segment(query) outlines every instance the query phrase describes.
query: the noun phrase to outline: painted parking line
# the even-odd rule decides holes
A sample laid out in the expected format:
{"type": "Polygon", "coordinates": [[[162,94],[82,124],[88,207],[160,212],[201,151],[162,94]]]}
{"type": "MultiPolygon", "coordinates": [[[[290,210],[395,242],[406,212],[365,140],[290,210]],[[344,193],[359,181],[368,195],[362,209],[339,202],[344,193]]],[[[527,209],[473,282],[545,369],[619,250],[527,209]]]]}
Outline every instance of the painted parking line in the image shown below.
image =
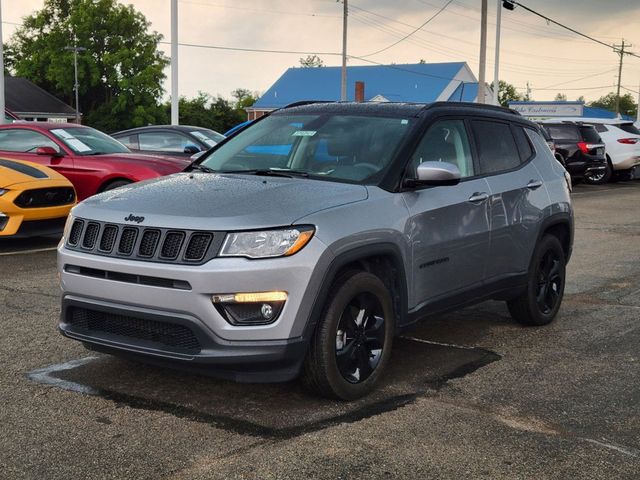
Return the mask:
{"type": "Polygon", "coordinates": [[[61,379],[54,376],[51,374],[66,370],[70,370],[87,364],[99,358],[96,356],[91,356],[56,364],[32,371],[26,374],[27,378],[33,381],[41,384],[54,386],[66,390],[91,395],[97,395],[100,393],[94,388],[74,382],[61,379]]]}
{"type": "Polygon", "coordinates": [[[7,256],[16,255],[27,254],[43,252],[52,251],[54,251],[58,248],[55,246],[53,247],[49,247],[36,249],[24,250],[13,251],[5,252],[0,252],[0,256],[7,256]]]}

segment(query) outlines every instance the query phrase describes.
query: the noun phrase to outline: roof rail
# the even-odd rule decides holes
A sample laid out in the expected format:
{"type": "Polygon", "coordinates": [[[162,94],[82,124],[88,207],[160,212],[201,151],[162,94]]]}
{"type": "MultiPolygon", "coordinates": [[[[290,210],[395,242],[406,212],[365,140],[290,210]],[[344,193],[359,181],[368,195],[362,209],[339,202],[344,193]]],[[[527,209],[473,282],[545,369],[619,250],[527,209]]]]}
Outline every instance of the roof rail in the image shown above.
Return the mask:
{"type": "Polygon", "coordinates": [[[280,109],[285,109],[312,104],[321,103],[335,103],[334,101],[328,100],[302,100],[304,101],[299,101],[291,103],[279,108],[280,109]]]}
{"type": "Polygon", "coordinates": [[[487,104],[483,104],[468,102],[442,101],[438,101],[436,102],[430,103],[425,106],[425,109],[440,107],[457,107],[472,108],[489,110],[498,111],[505,113],[509,113],[520,116],[519,112],[513,109],[506,107],[487,104]]]}

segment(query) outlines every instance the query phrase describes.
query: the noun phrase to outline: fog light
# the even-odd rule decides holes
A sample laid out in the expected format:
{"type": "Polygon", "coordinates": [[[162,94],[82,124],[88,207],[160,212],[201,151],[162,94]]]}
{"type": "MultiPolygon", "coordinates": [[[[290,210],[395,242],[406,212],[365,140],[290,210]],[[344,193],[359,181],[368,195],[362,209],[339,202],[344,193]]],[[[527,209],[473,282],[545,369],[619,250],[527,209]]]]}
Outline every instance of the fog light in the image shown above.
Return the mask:
{"type": "Polygon", "coordinates": [[[273,307],[269,304],[263,304],[261,308],[261,312],[263,317],[267,320],[271,319],[273,316],[274,310],[273,312],[273,307]]]}
{"type": "Polygon", "coordinates": [[[233,325],[243,326],[268,324],[274,322],[278,317],[281,312],[287,297],[287,293],[280,291],[275,291],[271,292],[243,293],[216,295],[212,295],[212,301],[216,309],[227,321],[233,325]]]}

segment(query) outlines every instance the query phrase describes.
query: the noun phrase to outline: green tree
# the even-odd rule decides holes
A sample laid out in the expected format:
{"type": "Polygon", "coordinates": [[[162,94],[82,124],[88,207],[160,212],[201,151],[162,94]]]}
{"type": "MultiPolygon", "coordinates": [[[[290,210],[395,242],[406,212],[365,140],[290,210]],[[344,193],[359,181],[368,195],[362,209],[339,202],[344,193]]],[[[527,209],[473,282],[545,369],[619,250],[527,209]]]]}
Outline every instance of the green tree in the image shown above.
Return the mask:
{"type": "Polygon", "coordinates": [[[554,99],[556,101],[567,101],[567,97],[566,94],[561,93],[557,93],[554,99]]]}
{"type": "MultiPolygon", "coordinates": [[[[620,113],[634,117],[636,116],[638,107],[634,100],[633,96],[629,93],[620,96],[620,113]]],[[[590,103],[589,106],[603,108],[615,112],[616,110],[616,94],[613,92],[612,92],[590,103]]]]}
{"type": "Polygon", "coordinates": [[[508,106],[509,101],[519,101],[523,100],[523,96],[519,93],[513,85],[501,80],[500,79],[498,86],[498,100],[501,106],[508,106]]]}
{"type": "Polygon", "coordinates": [[[238,110],[243,110],[246,108],[251,106],[258,100],[259,96],[257,92],[251,92],[250,90],[242,88],[237,88],[231,92],[232,96],[236,99],[235,108],[238,110]]]}
{"type": "Polygon", "coordinates": [[[81,110],[84,114],[83,123],[108,131],[155,123],[164,119],[164,112],[157,100],[162,93],[163,70],[169,60],[156,48],[163,37],[156,32],[149,32],[150,22],[130,5],[126,6],[115,0],[45,0],[43,8],[24,18],[24,23],[13,35],[6,47],[7,64],[12,74],[27,78],[54,95],[73,105],[74,85],[73,52],[64,49],[75,44],[87,50],[78,54],[78,78],[81,110]]]}
{"type": "Polygon", "coordinates": [[[315,55],[309,55],[305,58],[301,58],[300,57],[299,62],[302,67],[321,67],[325,66],[323,61],[319,56],[314,54],[315,55]]]}
{"type": "Polygon", "coordinates": [[[585,97],[581,95],[582,96],[579,96],[576,100],[576,101],[585,103],[585,97]]]}

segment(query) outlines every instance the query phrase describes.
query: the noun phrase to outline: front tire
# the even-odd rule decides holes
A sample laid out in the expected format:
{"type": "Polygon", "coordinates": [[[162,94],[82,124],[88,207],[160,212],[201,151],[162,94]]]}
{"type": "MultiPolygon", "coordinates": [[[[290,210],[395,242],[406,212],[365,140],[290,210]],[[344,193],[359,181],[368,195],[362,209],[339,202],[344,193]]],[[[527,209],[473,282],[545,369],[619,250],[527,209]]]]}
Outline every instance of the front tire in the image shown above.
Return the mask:
{"type": "Polygon", "coordinates": [[[527,288],[521,295],[507,302],[508,309],[513,319],[525,325],[541,326],[548,324],[553,321],[560,307],[564,293],[566,268],[566,258],[561,244],[557,237],[552,235],[545,235],[535,249],[528,274],[527,288]]]}
{"type": "Polygon", "coordinates": [[[306,387],[322,396],[344,400],[354,400],[368,394],[375,386],[388,363],[391,351],[395,325],[391,294],[380,278],[369,272],[360,271],[343,274],[334,284],[329,294],[327,303],[313,337],[304,363],[302,380],[306,387]]]}

